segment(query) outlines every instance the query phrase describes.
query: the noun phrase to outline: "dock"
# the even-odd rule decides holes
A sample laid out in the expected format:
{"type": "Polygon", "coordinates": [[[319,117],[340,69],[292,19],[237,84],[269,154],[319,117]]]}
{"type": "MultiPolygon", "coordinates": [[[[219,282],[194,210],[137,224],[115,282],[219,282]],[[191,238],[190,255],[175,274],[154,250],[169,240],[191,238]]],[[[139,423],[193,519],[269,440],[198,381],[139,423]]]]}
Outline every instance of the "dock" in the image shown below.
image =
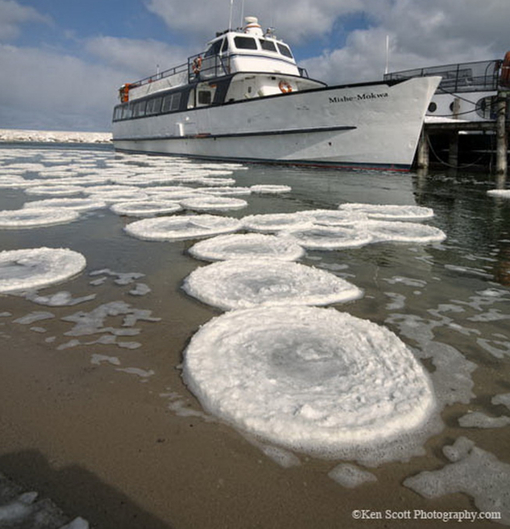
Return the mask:
{"type": "Polygon", "coordinates": [[[384,80],[400,80],[423,76],[441,76],[442,80],[429,106],[415,158],[415,168],[426,171],[432,166],[440,166],[452,169],[482,168],[498,175],[506,176],[508,169],[508,139],[510,127],[510,50],[503,59],[437,66],[390,73],[384,76],[384,80]]]}

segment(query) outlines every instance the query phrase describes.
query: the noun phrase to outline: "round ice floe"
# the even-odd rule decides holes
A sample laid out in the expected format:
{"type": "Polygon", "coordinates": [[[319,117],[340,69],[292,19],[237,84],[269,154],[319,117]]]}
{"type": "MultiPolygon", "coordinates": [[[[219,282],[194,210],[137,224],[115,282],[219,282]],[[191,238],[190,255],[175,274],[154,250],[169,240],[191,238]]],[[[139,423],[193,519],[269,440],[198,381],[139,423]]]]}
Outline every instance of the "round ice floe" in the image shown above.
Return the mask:
{"type": "Polygon", "coordinates": [[[47,226],[52,225],[70,222],[76,220],[79,216],[79,212],[74,210],[61,208],[29,208],[25,209],[0,211],[0,228],[27,228],[47,226]]]}
{"type": "Polygon", "coordinates": [[[224,235],[216,237],[197,243],[189,249],[189,253],[195,258],[212,261],[234,259],[259,258],[268,258],[286,261],[294,261],[299,259],[304,255],[305,251],[303,248],[293,241],[272,235],[258,234],[235,234],[231,235],[224,235]]]}
{"type": "Polygon", "coordinates": [[[29,202],[25,203],[23,207],[24,209],[41,208],[56,208],[71,209],[77,211],[87,211],[106,207],[106,203],[101,201],[88,198],[56,198],[54,199],[48,199],[29,202]]]}
{"type": "Polygon", "coordinates": [[[196,191],[207,194],[223,196],[246,196],[251,194],[252,192],[250,188],[237,186],[233,187],[220,186],[218,187],[207,187],[197,188],[196,191]]]}
{"type": "Polygon", "coordinates": [[[134,222],[125,227],[125,231],[131,235],[141,239],[154,240],[175,240],[184,239],[203,238],[225,233],[229,233],[237,231],[241,226],[241,222],[236,219],[225,217],[204,214],[200,215],[196,215],[169,217],[164,217],[149,219],[145,219],[134,222]]]}
{"type": "Polygon", "coordinates": [[[134,201],[122,203],[118,203],[111,206],[111,210],[120,215],[140,217],[152,217],[157,215],[170,214],[181,210],[181,206],[177,202],[167,201],[147,200],[145,201],[134,201]]]}
{"type": "Polygon", "coordinates": [[[400,220],[417,220],[430,218],[434,216],[434,213],[432,209],[425,207],[406,205],[380,205],[356,203],[346,203],[339,206],[341,210],[360,212],[366,214],[369,218],[378,219],[384,219],[389,220],[393,219],[400,220]]]}
{"type": "Polygon", "coordinates": [[[287,237],[294,240],[300,245],[307,249],[330,250],[335,250],[347,248],[355,248],[363,246],[372,242],[373,236],[360,226],[340,226],[315,226],[308,228],[299,230],[285,231],[281,233],[282,237],[287,237]]]}
{"type": "Polygon", "coordinates": [[[373,242],[395,242],[422,243],[439,242],[443,241],[446,237],[445,233],[441,230],[431,226],[408,222],[386,221],[374,221],[363,222],[363,226],[373,237],[373,242]]]}
{"type": "Polygon", "coordinates": [[[183,208],[198,211],[216,211],[237,210],[245,208],[248,204],[245,200],[236,198],[216,196],[206,196],[204,195],[199,197],[185,199],[180,202],[183,208]]]}
{"type": "Polygon", "coordinates": [[[271,233],[286,230],[311,227],[312,221],[308,218],[298,213],[280,213],[278,214],[268,214],[250,215],[243,218],[243,225],[245,229],[252,231],[271,233]]]}
{"type": "Polygon", "coordinates": [[[358,449],[373,448],[420,428],[429,418],[435,408],[435,401],[430,381],[423,369],[400,339],[386,328],[332,309],[284,306],[256,308],[229,312],[204,325],[194,336],[184,354],[184,380],[207,411],[249,432],[286,447],[320,455],[350,455],[358,449]]]}
{"type": "Polygon", "coordinates": [[[83,187],[71,185],[41,185],[29,187],[25,191],[27,194],[40,195],[65,196],[73,195],[81,193],[85,190],[83,187]]]}
{"type": "Polygon", "coordinates": [[[291,262],[276,261],[268,259],[245,259],[243,260],[227,260],[196,269],[184,281],[183,288],[188,294],[208,304],[225,310],[246,308],[258,305],[324,305],[349,301],[360,298],[363,294],[360,289],[348,282],[328,272],[315,268],[291,262]]]}
{"type": "Polygon", "coordinates": [[[368,217],[364,214],[360,212],[356,212],[337,210],[317,209],[319,210],[309,210],[301,212],[302,215],[311,219],[314,224],[329,226],[350,226],[356,223],[367,220],[368,217]]]}
{"type": "Polygon", "coordinates": [[[85,258],[80,253],[67,249],[57,249],[44,248],[16,250],[0,252],[0,293],[9,293],[39,288],[61,282],[77,274],[84,269],[86,262],[85,258]]]}
{"type": "Polygon", "coordinates": [[[117,202],[140,201],[144,200],[149,199],[149,195],[145,193],[139,189],[135,191],[123,191],[125,190],[103,192],[91,193],[89,196],[94,199],[103,201],[108,204],[112,204],[117,202]]]}
{"type": "Polygon", "coordinates": [[[253,193],[266,194],[278,194],[290,192],[293,189],[289,186],[285,185],[279,185],[265,184],[263,185],[254,185],[250,188],[253,193]]]}

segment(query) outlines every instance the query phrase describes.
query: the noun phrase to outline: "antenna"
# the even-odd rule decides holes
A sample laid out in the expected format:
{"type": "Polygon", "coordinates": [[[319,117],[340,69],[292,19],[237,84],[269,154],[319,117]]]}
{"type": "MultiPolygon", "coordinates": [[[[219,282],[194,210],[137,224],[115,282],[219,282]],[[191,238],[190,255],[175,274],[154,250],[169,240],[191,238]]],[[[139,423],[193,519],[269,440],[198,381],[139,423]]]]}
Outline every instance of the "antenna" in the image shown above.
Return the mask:
{"type": "Polygon", "coordinates": [[[388,74],[389,64],[389,35],[386,35],[386,57],[385,74],[388,74]]]}
{"type": "Polygon", "coordinates": [[[241,15],[241,20],[240,27],[242,28],[244,25],[244,7],[245,3],[244,0],[242,0],[241,15]]]}
{"type": "Polygon", "coordinates": [[[230,9],[229,20],[229,24],[228,28],[229,30],[232,29],[232,22],[233,4],[233,0],[230,0],[230,9]]]}

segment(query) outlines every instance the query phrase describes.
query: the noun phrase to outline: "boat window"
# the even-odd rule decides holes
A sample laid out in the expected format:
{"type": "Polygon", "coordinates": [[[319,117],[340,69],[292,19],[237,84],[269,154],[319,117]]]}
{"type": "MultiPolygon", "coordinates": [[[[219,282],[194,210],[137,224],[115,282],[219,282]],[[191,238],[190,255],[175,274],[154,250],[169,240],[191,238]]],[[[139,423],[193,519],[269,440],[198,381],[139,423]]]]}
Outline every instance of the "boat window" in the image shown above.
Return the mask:
{"type": "Polygon", "coordinates": [[[202,90],[201,89],[198,93],[198,104],[201,105],[210,105],[212,100],[212,95],[210,91],[202,90]]]}
{"type": "Polygon", "coordinates": [[[148,115],[153,115],[159,113],[161,109],[162,101],[162,97],[157,97],[159,98],[154,98],[150,100],[147,102],[146,113],[148,115]]]}
{"type": "Polygon", "coordinates": [[[122,115],[123,111],[122,106],[116,106],[114,112],[114,121],[122,119],[122,115]]]}
{"type": "Polygon", "coordinates": [[[122,119],[128,119],[132,117],[133,110],[133,106],[132,104],[128,104],[124,106],[123,111],[122,119]]]}
{"type": "Polygon", "coordinates": [[[277,50],[274,42],[270,41],[271,40],[259,39],[260,45],[261,43],[261,48],[266,51],[277,52],[277,50]]]}
{"type": "Polygon", "coordinates": [[[141,101],[143,102],[139,102],[134,105],[133,117],[143,117],[145,114],[146,101],[141,101]]]}
{"type": "Polygon", "coordinates": [[[225,38],[223,42],[222,49],[221,47],[221,52],[225,52],[228,51],[229,46],[228,42],[228,38],[225,38]]]}
{"type": "Polygon", "coordinates": [[[257,44],[255,39],[251,37],[238,36],[234,38],[234,40],[235,44],[238,49],[251,49],[256,50],[257,48],[257,44]]]}
{"type": "Polygon", "coordinates": [[[292,59],[293,57],[289,47],[284,44],[280,43],[277,43],[278,48],[281,54],[284,55],[284,56],[292,59]]]}
{"type": "Polygon", "coordinates": [[[180,105],[180,101],[181,93],[180,92],[171,94],[164,97],[163,99],[161,111],[165,113],[178,110],[180,105]]]}
{"type": "Polygon", "coordinates": [[[223,41],[224,40],[219,40],[211,44],[211,46],[207,49],[205,53],[205,57],[208,57],[213,56],[219,54],[223,41]]]}
{"type": "Polygon", "coordinates": [[[175,111],[179,109],[180,106],[181,94],[180,92],[178,93],[173,94],[172,98],[171,107],[171,111],[175,111]]]}

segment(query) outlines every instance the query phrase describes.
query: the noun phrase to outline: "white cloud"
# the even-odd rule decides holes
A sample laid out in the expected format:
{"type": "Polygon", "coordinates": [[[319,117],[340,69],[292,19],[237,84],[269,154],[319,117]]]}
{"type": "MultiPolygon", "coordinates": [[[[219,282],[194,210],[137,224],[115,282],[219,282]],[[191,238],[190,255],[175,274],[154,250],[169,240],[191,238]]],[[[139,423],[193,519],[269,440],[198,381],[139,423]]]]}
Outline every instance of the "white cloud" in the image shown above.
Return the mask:
{"type": "Polygon", "coordinates": [[[75,57],[62,55],[33,48],[21,48],[10,45],[0,45],[0,71],[2,71],[2,89],[0,93],[0,121],[7,127],[17,128],[22,127],[38,129],[52,128],[72,130],[109,130],[111,115],[116,99],[116,90],[126,79],[123,73],[112,68],[89,64],[75,57]]]}
{"type": "Polygon", "coordinates": [[[375,80],[381,78],[386,64],[386,35],[390,41],[389,66],[390,71],[437,65],[501,58],[510,46],[508,35],[507,22],[510,18],[510,2],[506,0],[485,0],[482,7],[480,0],[429,0],[425,2],[418,0],[363,0],[365,12],[373,23],[369,29],[353,31],[348,37],[344,48],[335,50],[327,50],[320,56],[303,62],[312,77],[324,79],[329,82],[342,82],[375,80]]]}
{"type": "Polygon", "coordinates": [[[0,0],[0,41],[6,41],[14,39],[20,34],[20,25],[26,23],[33,22],[50,24],[52,20],[48,17],[41,14],[31,7],[22,6],[17,2],[13,0],[0,0]]]}
{"type": "MultiPolygon", "coordinates": [[[[276,6],[274,0],[259,0],[255,2],[243,2],[239,0],[234,3],[232,26],[237,27],[243,24],[243,15],[250,15],[257,16],[261,25],[264,29],[271,26],[275,26],[288,43],[294,44],[303,39],[312,39],[331,31],[338,16],[362,10],[364,0],[344,0],[340,2],[336,0],[280,0],[276,6]],[[244,4],[244,14],[242,9],[244,4]]],[[[178,0],[146,0],[146,5],[149,10],[160,17],[170,29],[177,30],[193,36],[194,40],[201,43],[209,40],[214,37],[216,31],[227,29],[229,20],[230,3],[226,1],[222,2],[222,7],[218,10],[218,3],[208,3],[203,0],[187,0],[186,9],[182,9],[182,2],[178,0]]]]}
{"type": "Polygon", "coordinates": [[[140,40],[124,38],[118,38],[105,36],[89,39],[85,44],[85,49],[90,53],[99,58],[110,66],[132,72],[134,77],[141,78],[149,76],[155,73],[158,66],[163,70],[177,65],[186,62],[187,58],[193,51],[189,52],[183,48],[152,40],[140,40]]]}

